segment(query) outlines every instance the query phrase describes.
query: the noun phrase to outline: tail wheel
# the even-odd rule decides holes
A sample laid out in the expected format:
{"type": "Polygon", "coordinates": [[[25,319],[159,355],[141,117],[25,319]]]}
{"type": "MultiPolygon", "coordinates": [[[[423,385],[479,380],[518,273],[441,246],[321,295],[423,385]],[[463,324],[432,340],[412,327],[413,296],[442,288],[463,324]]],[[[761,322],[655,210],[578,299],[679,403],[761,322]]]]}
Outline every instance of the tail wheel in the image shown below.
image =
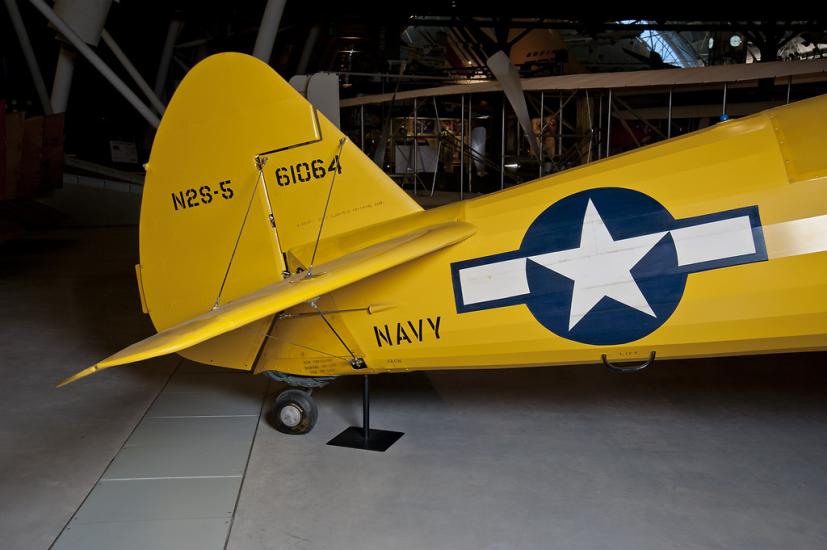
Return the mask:
{"type": "Polygon", "coordinates": [[[309,393],[298,389],[288,389],[279,394],[275,400],[271,412],[271,420],[275,428],[282,433],[291,434],[306,434],[315,426],[318,414],[318,410],[314,400],[309,393]]]}

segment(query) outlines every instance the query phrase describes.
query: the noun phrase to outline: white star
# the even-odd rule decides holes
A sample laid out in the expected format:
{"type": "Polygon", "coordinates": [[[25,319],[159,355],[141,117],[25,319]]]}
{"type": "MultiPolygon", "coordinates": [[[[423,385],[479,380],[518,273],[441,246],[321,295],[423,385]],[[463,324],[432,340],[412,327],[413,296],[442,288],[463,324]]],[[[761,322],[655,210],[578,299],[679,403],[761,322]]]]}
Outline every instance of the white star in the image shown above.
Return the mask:
{"type": "Polygon", "coordinates": [[[594,308],[603,297],[608,297],[651,316],[657,317],[631,274],[631,270],[665,235],[667,231],[614,241],[590,198],[585,211],[579,248],[533,256],[529,259],[574,281],[569,323],[569,331],[587,314],[594,308]]]}

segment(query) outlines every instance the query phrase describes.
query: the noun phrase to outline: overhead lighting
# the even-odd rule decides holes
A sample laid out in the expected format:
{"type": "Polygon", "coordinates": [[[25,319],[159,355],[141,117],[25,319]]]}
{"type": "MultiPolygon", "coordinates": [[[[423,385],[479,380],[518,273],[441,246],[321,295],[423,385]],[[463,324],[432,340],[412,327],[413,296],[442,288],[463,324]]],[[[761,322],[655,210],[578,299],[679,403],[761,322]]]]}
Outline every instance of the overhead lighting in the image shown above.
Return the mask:
{"type": "Polygon", "coordinates": [[[519,163],[506,163],[508,164],[504,164],[504,167],[510,169],[516,169],[520,167],[519,163]]]}
{"type": "Polygon", "coordinates": [[[453,83],[458,84],[480,84],[485,83],[490,81],[487,79],[480,78],[478,79],[461,79],[453,81],[453,83]]]}

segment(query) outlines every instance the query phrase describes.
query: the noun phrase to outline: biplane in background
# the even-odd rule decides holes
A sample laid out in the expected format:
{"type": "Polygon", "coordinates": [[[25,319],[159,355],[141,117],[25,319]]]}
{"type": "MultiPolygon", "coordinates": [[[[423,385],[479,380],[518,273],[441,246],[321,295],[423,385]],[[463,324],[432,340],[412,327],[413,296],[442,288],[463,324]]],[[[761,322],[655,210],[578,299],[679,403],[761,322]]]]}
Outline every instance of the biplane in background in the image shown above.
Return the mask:
{"type": "Polygon", "coordinates": [[[158,332],[65,380],[64,384],[105,369],[172,353],[213,366],[267,374],[292,386],[276,398],[272,417],[280,431],[303,434],[312,428],[318,413],[307,388],[319,387],[338,376],[440,369],[497,368],[600,363],[619,369],[638,368],[616,362],[731,355],[827,349],[827,160],[823,130],[827,117],[827,96],[803,101],[716,126],[498,192],[425,211],[266,64],[240,53],[214,55],[193,68],[178,88],[158,130],[148,165],[140,221],[140,262],[137,273],[141,299],[158,332]]]}

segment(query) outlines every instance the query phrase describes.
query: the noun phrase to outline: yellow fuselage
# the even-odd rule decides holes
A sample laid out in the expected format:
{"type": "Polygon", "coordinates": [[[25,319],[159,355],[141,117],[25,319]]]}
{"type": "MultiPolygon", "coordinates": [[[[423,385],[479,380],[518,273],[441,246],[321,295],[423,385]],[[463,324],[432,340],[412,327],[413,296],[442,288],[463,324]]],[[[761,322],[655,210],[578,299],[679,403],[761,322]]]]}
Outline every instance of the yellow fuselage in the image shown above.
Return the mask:
{"type": "MultiPolygon", "coordinates": [[[[476,234],[461,243],[335,291],[318,302],[327,311],[355,310],[327,316],[350,350],[365,359],[369,372],[491,367],[514,367],[598,362],[605,352],[611,361],[644,359],[654,350],[661,359],[824,349],[827,345],[827,183],[820,131],[827,99],[804,102],[801,107],[724,123],[709,129],[486,196],[403,217],[321,242],[318,261],[345,254],[367,243],[445,221],[463,220],[477,227],[476,234]],[[689,273],[675,310],[652,332],[634,341],[603,345],[580,342],[556,334],[538,321],[524,302],[459,313],[456,281],[452,279],[452,264],[518,251],[530,225],[551,205],[577,193],[597,188],[621,188],[641,192],[659,202],[677,221],[756,206],[767,259],[689,273]],[[378,303],[391,306],[371,314],[363,308],[378,303]]],[[[311,376],[354,373],[350,365],[329,355],[346,357],[349,353],[318,316],[293,316],[277,320],[256,370],[276,370],[311,376]]],[[[287,255],[291,270],[307,261],[309,253],[306,246],[287,255]]],[[[288,314],[312,311],[302,306],[289,310],[288,314]]],[[[275,189],[274,203],[283,190],[275,189]]]]}

